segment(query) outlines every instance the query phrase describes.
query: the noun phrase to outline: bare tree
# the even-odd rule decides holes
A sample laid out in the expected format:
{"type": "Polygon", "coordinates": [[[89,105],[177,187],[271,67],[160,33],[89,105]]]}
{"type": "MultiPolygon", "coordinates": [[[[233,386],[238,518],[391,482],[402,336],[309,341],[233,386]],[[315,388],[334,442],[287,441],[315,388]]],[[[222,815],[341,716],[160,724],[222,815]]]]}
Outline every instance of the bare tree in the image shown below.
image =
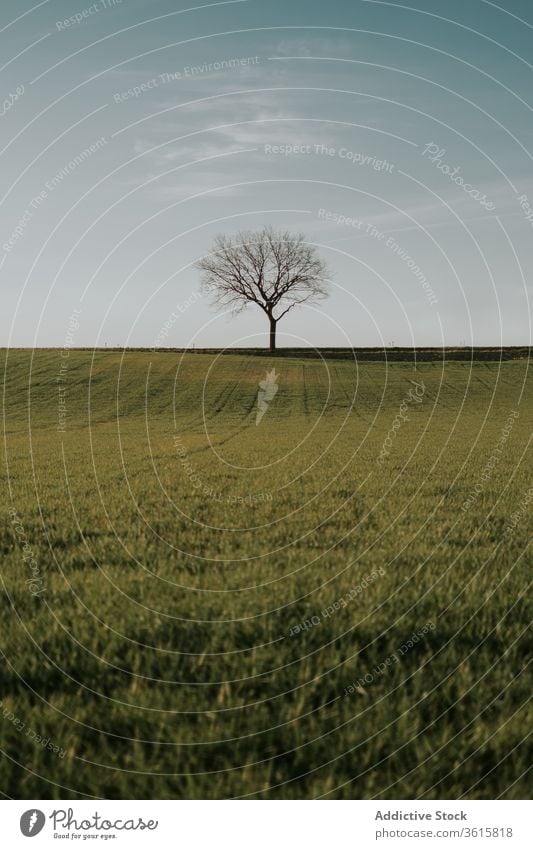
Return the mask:
{"type": "Polygon", "coordinates": [[[313,302],[328,295],[326,280],[327,267],[317,254],[316,249],[305,241],[303,235],[294,235],[287,232],[277,232],[266,226],[259,232],[244,231],[233,237],[220,235],[215,239],[212,252],[197,262],[197,267],[202,273],[202,286],[217,306],[230,306],[234,313],[239,313],[251,303],[257,304],[267,315],[270,326],[270,352],[276,352],[276,324],[296,305],[313,302]]]}

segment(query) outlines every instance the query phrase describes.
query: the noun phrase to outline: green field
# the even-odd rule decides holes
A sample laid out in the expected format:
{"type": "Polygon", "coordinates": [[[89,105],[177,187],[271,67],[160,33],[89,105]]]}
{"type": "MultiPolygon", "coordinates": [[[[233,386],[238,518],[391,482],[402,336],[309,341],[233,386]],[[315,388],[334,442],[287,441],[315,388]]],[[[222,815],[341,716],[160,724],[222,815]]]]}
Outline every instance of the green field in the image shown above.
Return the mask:
{"type": "Polygon", "coordinates": [[[347,359],[135,352],[46,351],[3,351],[5,433],[3,476],[1,649],[1,792],[13,798],[491,798],[525,798],[532,753],[526,737],[531,694],[527,550],[530,535],[532,383],[527,358],[498,362],[356,363],[347,359]],[[274,366],[279,390],[256,426],[258,384],[274,366]]]}

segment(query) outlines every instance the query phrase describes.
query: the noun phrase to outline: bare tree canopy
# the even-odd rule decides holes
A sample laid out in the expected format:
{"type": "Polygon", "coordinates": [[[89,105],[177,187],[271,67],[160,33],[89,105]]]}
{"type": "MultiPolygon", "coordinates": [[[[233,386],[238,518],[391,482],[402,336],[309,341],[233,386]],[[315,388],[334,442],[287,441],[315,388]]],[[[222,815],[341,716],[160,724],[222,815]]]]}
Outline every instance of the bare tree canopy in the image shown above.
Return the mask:
{"type": "Polygon", "coordinates": [[[270,325],[270,350],[275,351],[276,324],[295,306],[306,303],[314,303],[328,294],[326,278],[327,268],[314,247],[306,242],[303,235],[276,231],[268,226],[257,232],[243,231],[232,237],[221,235],[217,236],[210,254],[198,261],[197,267],[202,273],[202,286],[217,306],[228,306],[236,313],[240,312],[251,303],[257,304],[267,315],[270,325]]]}

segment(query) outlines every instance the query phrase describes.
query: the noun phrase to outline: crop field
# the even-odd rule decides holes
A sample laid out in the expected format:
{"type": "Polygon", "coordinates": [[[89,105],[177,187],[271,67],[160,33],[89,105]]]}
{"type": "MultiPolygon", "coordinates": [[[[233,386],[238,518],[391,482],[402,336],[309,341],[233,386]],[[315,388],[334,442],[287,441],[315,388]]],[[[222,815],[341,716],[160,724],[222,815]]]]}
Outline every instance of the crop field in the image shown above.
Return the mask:
{"type": "Polygon", "coordinates": [[[532,379],[528,360],[465,362],[359,362],[355,359],[203,353],[36,350],[12,350],[1,354],[4,378],[1,643],[0,788],[5,797],[40,799],[123,798],[402,799],[525,798],[532,753],[526,734],[531,687],[528,590],[530,561],[532,379]]]}

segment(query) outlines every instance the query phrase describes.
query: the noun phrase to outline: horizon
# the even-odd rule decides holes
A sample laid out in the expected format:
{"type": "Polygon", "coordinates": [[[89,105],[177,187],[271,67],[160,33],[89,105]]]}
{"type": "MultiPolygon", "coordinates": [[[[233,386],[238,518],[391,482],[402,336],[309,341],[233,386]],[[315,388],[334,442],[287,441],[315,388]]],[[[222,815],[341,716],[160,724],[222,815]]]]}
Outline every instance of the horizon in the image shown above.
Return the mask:
{"type": "Polygon", "coordinates": [[[194,346],[190,347],[174,346],[165,346],[151,347],[147,345],[124,346],[104,344],[95,346],[70,346],[58,345],[36,346],[0,346],[0,350],[8,351],[13,350],[112,350],[116,351],[127,350],[137,350],[155,353],[161,352],[184,351],[222,351],[226,350],[249,351],[255,353],[264,353],[274,357],[281,351],[306,351],[310,350],[323,351],[362,351],[373,350],[377,351],[398,350],[462,350],[489,350],[493,351],[513,349],[531,349],[531,345],[527,343],[518,343],[510,345],[448,345],[444,346],[436,345],[410,346],[393,345],[377,346],[337,346],[333,345],[321,346],[314,346],[310,345],[301,347],[287,346],[278,346],[275,352],[269,351],[268,346],[257,347],[231,346],[218,347],[214,346],[194,346]]]}

